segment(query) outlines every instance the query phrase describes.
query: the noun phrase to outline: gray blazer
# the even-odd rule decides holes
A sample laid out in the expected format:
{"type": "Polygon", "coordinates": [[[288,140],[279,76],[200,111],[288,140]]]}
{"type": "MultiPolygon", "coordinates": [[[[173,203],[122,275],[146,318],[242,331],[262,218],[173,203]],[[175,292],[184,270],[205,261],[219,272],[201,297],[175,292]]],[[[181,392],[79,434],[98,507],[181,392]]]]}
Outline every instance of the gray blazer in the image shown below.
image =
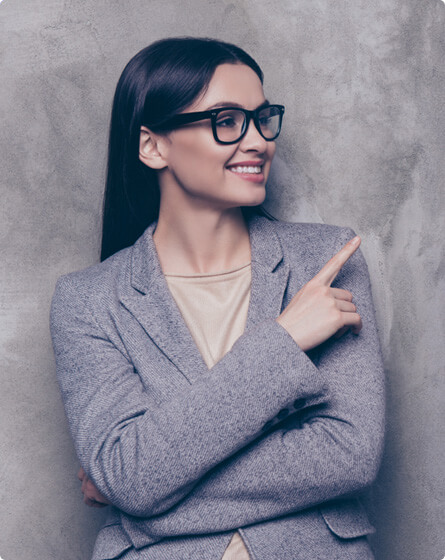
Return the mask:
{"type": "Polygon", "coordinates": [[[235,530],[239,529],[253,560],[361,560],[373,558],[365,536],[374,531],[356,497],[375,479],[381,455],[383,429],[384,389],[383,372],[366,264],[358,251],[343,268],[333,285],[351,290],[364,324],[359,336],[348,334],[305,354],[275,319],[293,296],[353,234],[352,230],[319,224],[297,224],[273,221],[257,216],[248,220],[252,252],[252,283],[246,330],[230,350],[210,371],[205,364],[166,285],[152,237],[155,222],[135,244],[102,263],[59,279],[53,301],[51,323],[58,377],[68,420],[80,462],[101,493],[111,501],[108,519],[97,538],[93,560],[120,558],[126,560],[220,560],[235,530]]]}

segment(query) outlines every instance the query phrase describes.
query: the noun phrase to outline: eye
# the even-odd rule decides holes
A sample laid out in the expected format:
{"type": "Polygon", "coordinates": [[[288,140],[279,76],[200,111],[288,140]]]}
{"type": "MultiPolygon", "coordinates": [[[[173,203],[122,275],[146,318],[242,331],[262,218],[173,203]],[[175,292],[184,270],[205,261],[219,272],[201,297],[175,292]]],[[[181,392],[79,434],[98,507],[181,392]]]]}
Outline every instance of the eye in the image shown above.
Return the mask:
{"type": "Polygon", "coordinates": [[[231,116],[226,115],[222,117],[217,117],[219,118],[216,120],[216,124],[219,128],[220,127],[232,128],[238,125],[235,119],[231,116]]]}
{"type": "Polygon", "coordinates": [[[243,126],[244,119],[245,117],[243,112],[236,110],[229,110],[225,111],[221,111],[218,115],[216,121],[216,126],[220,128],[238,128],[243,126]]]}

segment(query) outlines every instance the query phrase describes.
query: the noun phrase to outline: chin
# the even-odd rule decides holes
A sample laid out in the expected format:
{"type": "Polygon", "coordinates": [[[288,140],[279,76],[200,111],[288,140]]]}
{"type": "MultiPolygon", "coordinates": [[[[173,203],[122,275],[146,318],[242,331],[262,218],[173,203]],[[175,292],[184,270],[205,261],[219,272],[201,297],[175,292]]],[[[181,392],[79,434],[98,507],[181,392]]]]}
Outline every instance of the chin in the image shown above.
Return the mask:
{"type": "Polygon", "coordinates": [[[264,198],[261,198],[263,199],[257,201],[251,202],[245,202],[240,204],[239,206],[241,207],[252,208],[258,206],[259,206],[264,203],[264,198]]]}
{"type": "Polygon", "coordinates": [[[226,207],[224,208],[247,207],[253,207],[261,205],[265,201],[266,195],[266,191],[265,186],[261,187],[262,186],[255,185],[254,189],[237,189],[237,191],[230,199],[226,199],[226,204],[222,204],[226,207]]]}
{"type": "Polygon", "coordinates": [[[262,205],[261,204],[265,201],[266,195],[266,191],[264,187],[261,192],[256,193],[256,195],[248,198],[239,205],[244,206],[249,206],[249,207],[262,205]]]}

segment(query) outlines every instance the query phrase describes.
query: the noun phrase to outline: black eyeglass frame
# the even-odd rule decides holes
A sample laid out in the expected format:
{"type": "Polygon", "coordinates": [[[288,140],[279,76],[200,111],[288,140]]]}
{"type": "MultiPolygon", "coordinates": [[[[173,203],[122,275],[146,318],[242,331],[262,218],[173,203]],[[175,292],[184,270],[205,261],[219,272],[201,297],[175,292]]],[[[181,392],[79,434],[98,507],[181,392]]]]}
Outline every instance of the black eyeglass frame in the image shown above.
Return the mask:
{"type": "Polygon", "coordinates": [[[168,130],[172,130],[178,127],[207,119],[211,119],[212,130],[215,141],[220,144],[227,145],[234,144],[240,141],[245,135],[249,127],[250,121],[252,119],[260,135],[267,141],[273,141],[278,137],[281,131],[282,120],[285,109],[284,105],[273,104],[261,106],[254,110],[249,110],[238,107],[223,107],[206,111],[181,113],[153,127],[147,126],[155,131],[168,130]],[[240,135],[236,140],[230,141],[223,141],[218,138],[217,133],[217,118],[220,113],[232,110],[236,110],[242,112],[245,116],[244,125],[240,135]],[[280,111],[278,114],[280,118],[277,133],[271,138],[266,138],[262,132],[259,120],[259,112],[269,108],[276,108],[280,111]]]}

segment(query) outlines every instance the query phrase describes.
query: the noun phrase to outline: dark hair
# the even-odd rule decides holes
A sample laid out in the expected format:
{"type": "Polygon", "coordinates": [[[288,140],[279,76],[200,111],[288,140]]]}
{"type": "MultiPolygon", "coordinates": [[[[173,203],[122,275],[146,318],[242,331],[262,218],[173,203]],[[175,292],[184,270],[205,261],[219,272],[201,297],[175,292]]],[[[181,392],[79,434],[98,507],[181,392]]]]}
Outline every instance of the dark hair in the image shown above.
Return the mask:
{"type": "Polygon", "coordinates": [[[101,260],[134,243],[150,223],[158,218],[160,197],[156,172],[148,167],[139,160],[139,140],[141,124],[156,129],[156,124],[176,115],[194,102],[207,88],[217,66],[226,63],[242,63],[252,68],[263,83],[263,73],[254,59],[237,46],[216,40],[204,38],[181,37],[160,40],[146,47],[133,57],[126,66],[118,82],[114,98],[111,118],[106,186],[104,198],[101,260]]]}

